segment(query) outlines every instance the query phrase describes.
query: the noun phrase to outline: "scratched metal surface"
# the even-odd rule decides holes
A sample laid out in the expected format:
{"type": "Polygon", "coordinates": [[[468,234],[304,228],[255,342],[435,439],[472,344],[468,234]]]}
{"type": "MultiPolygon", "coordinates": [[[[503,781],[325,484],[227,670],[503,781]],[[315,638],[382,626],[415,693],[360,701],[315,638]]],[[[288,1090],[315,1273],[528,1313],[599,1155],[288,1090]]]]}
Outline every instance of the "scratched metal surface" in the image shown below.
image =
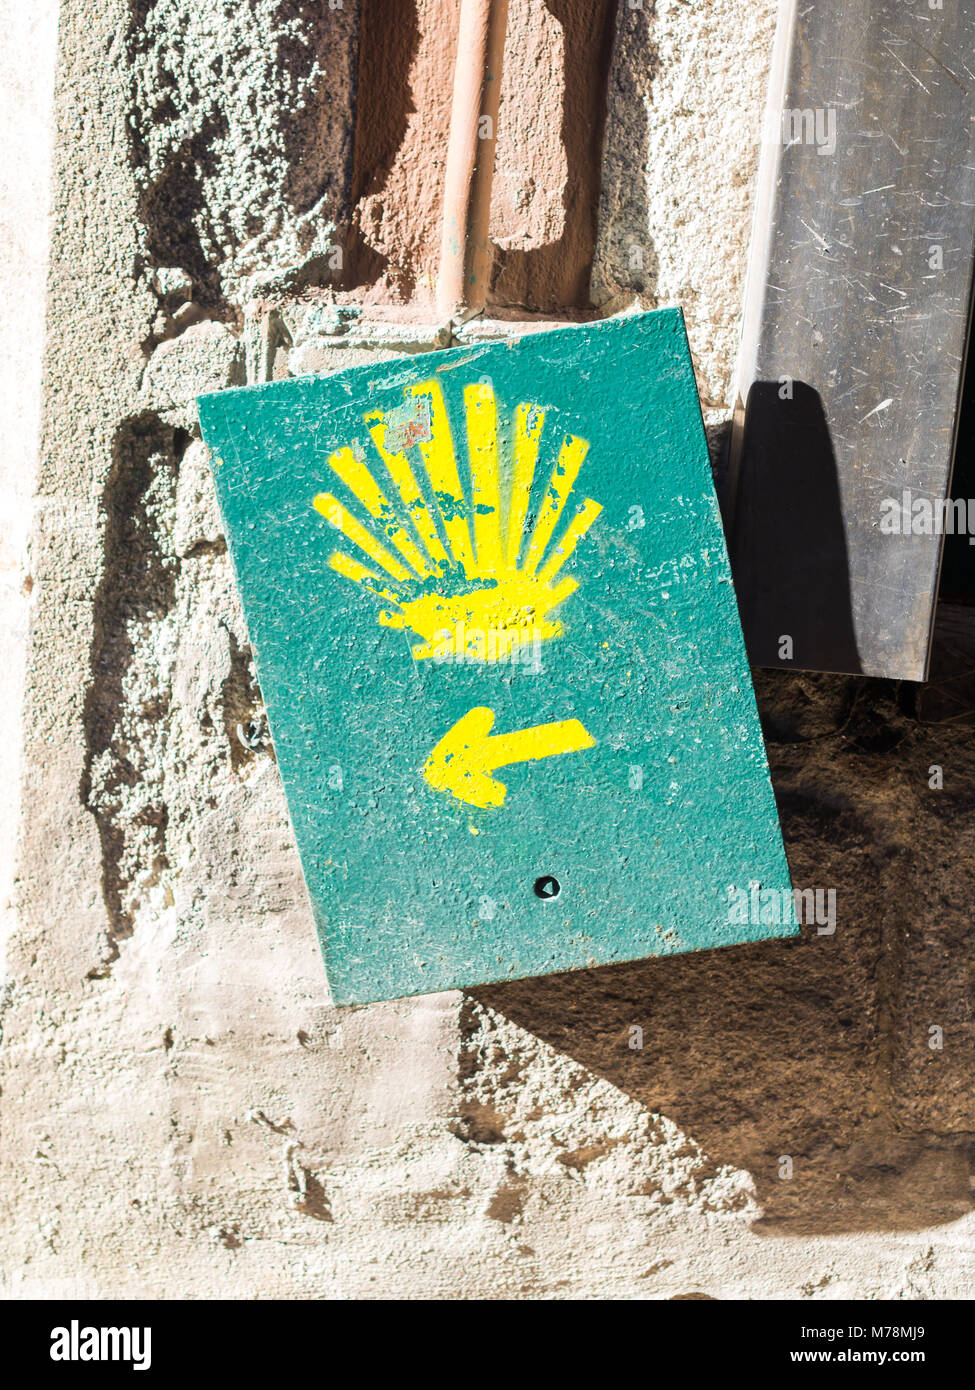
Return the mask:
{"type": "Polygon", "coordinates": [[[943,8],[900,0],[786,0],[780,14],[759,180],[729,478],[733,568],[750,658],[755,665],[782,665],[922,680],[926,674],[942,544],[913,503],[948,495],[970,304],[975,236],[975,0],[945,0],[943,8]],[[919,534],[884,531],[892,500],[905,505],[919,534]],[[780,657],[783,635],[792,637],[792,658],[780,657]]]}
{"type": "Polygon", "coordinates": [[[333,996],[337,1003],[360,1002],[782,935],[773,898],[762,915],[730,906],[729,886],[789,892],[789,879],[735,604],[683,322],[676,310],[355,369],[326,379],[304,378],[202,397],[200,415],[333,996]],[[470,633],[473,618],[489,614],[498,630],[494,652],[470,633]],[[445,441],[458,466],[457,488],[443,470],[445,441]],[[520,647],[511,635],[527,622],[536,634],[520,647]],[[430,639],[447,630],[453,643],[440,651],[430,639]]]}

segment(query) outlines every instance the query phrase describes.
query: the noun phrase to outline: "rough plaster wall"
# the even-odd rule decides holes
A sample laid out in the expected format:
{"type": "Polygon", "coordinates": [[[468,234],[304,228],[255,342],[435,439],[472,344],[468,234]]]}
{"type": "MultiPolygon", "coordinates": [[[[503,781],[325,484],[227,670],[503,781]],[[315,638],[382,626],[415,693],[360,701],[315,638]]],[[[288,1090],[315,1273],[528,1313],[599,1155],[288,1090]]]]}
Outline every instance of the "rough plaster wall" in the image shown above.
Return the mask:
{"type": "MultiPolygon", "coordinates": [[[[24,660],[30,600],[25,574],[24,557],[30,529],[31,499],[37,468],[48,239],[48,214],[57,11],[55,0],[41,0],[29,7],[8,3],[0,7],[0,339],[5,345],[5,369],[0,376],[0,417],[5,422],[0,442],[0,704],[12,728],[19,720],[24,688],[24,660]]],[[[14,886],[15,858],[11,851],[17,837],[21,746],[18,736],[9,736],[0,747],[0,967],[7,933],[14,923],[11,904],[14,886]]]]}
{"type": "Polygon", "coordinates": [[[162,271],[160,315],[165,315],[167,284],[181,285],[177,270],[193,280],[198,301],[209,310],[243,297],[248,278],[327,261],[345,211],[351,167],[352,133],[349,112],[355,81],[357,3],[311,5],[268,0],[240,6],[219,0],[132,0],[127,22],[109,41],[108,55],[130,79],[125,118],[139,199],[139,235],[145,261],[162,271]]]}
{"type": "Polygon", "coordinates": [[[707,423],[726,415],[739,331],[751,197],[776,11],[773,2],[659,0],[636,10],[621,6],[611,75],[598,242],[592,283],[593,300],[608,312],[636,303],[645,309],[678,302],[685,313],[707,423]]]}
{"type": "Polygon", "coordinates": [[[362,291],[365,302],[432,305],[439,248],[439,205],[434,191],[441,187],[446,159],[459,0],[414,0],[394,6],[390,0],[362,0],[358,88],[358,116],[354,146],[351,233],[348,244],[345,283],[362,291]]]}
{"type": "MultiPolygon", "coordinates": [[[[209,63],[207,91],[172,58],[184,12],[169,0],[146,12],[114,0],[95,9],[73,1],[63,8],[44,428],[30,571],[33,627],[23,736],[24,832],[3,1027],[0,1288],[9,1295],[315,1296],[932,1297],[965,1293],[971,1265],[971,950],[968,925],[975,842],[975,760],[970,729],[921,724],[906,699],[884,683],[766,674],[758,684],[795,879],[839,889],[838,933],[752,947],[366,1008],[330,1008],[191,403],[199,389],[243,379],[336,368],[445,341],[437,325],[369,320],[385,272],[337,297],[295,289],[319,278],[319,219],[356,228],[368,187],[343,195],[333,176],[348,156],[350,108],[338,119],[334,75],[349,72],[349,28],[322,37],[320,3],[252,0],[209,37],[201,18],[195,71],[209,63]],[[263,94],[306,91],[317,162],[304,201],[289,201],[289,144],[266,105],[240,102],[241,73],[263,94]],[[147,223],[147,192],[171,166],[191,192],[186,243],[165,226],[166,198],[147,223]],[[249,153],[226,142],[276,151],[237,203],[249,153]],[[139,125],[154,111],[156,82],[174,106],[155,135],[139,125]],[[945,765],[945,791],[927,790],[929,764],[945,765]],[[945,1027],[944,1051],[927,1048],[929,1025],[945,1027]],[[187,118],[192,159],[171,136],[187,118]],[[778,1178],[780,1156],[794,1158],[793,1180],[778,1178]]],[[[734,347],[754,145],[773,6],[742,0],[624,12],[611,78],[596,298],[687,301],[697,362],[720,415],[734,347]],[[632,235],[654,250],[637,285],[623,254],[632,235]],[[671,230],[674,205],[690,219],[680,238],[671,230]]],[[[388,245],[420,286],[423,248],[388,245]]],[[[554,232],[539,202],[537,240],[554,232]]]]}

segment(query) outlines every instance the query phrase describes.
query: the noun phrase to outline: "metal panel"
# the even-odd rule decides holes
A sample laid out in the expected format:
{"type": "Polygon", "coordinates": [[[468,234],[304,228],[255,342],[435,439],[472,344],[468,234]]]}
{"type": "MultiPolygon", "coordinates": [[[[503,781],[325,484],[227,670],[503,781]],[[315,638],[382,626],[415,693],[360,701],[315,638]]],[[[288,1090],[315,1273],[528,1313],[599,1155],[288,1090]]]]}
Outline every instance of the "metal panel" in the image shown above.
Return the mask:
{"type": "Polygon", "coordinates": [[[670,310],[364,367],[324,379],[302,378],[201,398],[201,418],[334,1000],[358,1002],[794,933],[784,908],[789,880],[739,625],[682,317],[670,310]]]}
{"type": "Polygon", "coordinates": [[[800,6],[788,0],[780,11],[760,169],[729,473],[729,505],[733,569],[750,658],[755,663],[923,680],[926,670],[943,543],[926,519],[948,494],[971,297],[975,214],[975,0],[825,0],[800,6]]]}

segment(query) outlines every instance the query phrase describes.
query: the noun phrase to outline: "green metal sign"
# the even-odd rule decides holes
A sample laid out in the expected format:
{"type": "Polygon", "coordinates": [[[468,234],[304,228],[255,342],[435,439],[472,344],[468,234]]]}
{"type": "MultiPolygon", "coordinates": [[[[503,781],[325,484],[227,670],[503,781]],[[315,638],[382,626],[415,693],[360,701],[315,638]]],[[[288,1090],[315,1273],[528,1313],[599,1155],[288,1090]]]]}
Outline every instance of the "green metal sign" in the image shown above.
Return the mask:
{"type": "Polygon", "coordinates": [[[325,379],[302,378],[202,397],[200,414],[334,1001],[361,1002],[790,934],[797,930],[767,903],[787,900],[789,879],[744,651],[687,344],[680,311],[662,311],[353,369],[325,379]]]}

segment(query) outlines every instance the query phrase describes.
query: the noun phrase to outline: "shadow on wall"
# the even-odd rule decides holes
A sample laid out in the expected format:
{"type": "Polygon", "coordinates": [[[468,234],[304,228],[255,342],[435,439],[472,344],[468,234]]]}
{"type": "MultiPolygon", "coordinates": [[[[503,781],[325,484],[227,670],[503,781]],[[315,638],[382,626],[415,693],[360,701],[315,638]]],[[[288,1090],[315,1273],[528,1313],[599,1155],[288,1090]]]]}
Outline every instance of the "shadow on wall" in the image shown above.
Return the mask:
{"type": "Polygon", "coordinates": [[[103,493],[105,567],[94,595],[91,676],[84,703],[86,753],[79,798],[95,817],[100,840],[103,895],[110,918],[100,962],[89,972],[89,978],[105,978],[119,954],[119,942],[132,935],[137,903],[158,881],[166,865],[165,836],[168,814],[163,784],[162,742],[165,738],[172,696],[171,675],[155,653],[155,642],[175,603],[177,563],[165,532],[159,533],[157,518],[173,508],[178,467],[191,437],[148,411],[122,422],[115,434],[111,469],[103,493]],[[138,690],[139,717],[145,722],[145,738],[133,738],[132,686],[138,690]]]}
{"type": "Polygon", "coordinates": [[[598,201],[598,234],[595,245],[591,281],[591,301],[607,314],[619,311],[638,301],[645,309],[655,308],[660,264],[650,233],[648,178],[659,176],[647,166],[654,82],[660,59],[652,39],[651,6],[636,10],[623,3],[618,9],[615,37],[607,75],[606,124],[602,155],[601,181],[592,194],[598,201]]]}
{"type": "Polygon", "coordinates": [[[975,951],[968,923],[975,892],[975,732],[954,727],[928,728],[905,716],[891,682],[766,672],[755,676],[794,884],[836,888],[838,921],[834,935],[805,925],[802,937],[486,987],[471,996],[677,1124],[714,1162],[751,1172],[763,1214],[757,1228],[772,1234],[915,1230],[954,1220],[971,1209],[970,1176],[975,1128],[970,1080],[975,1062],[971,1002],[975,951]],[[957,792],[928,790],[928,767],[949,765],[957,792]],[[633,1024],[643,1029],[642,1049],[630,1049],[633,1024]],[[932,1025],[943,1028],[944,1048],[932,1048],[932,1025]]]}
{"type": "Polygon", "coordinates": [[[373,219],[382,217],[381,198],[406,135],[410,116],[415,110],[410,75],[420,38],[416,0],[361,0],[356,111],[350,202],[352,212],[344,252],[343,290],[352,290],[378,284],[386,274],[396,272],[400,296],[408,300],[415,289],[416,267],[404,264],[392,267],[390,258],[375,248],[369,238],[373,219]]]}
{"type": "MultiPolygon", "coordinates": [[[[607,108],[607,87],[613,50],[617,6],[614,0],[546,0],[546,7],[562,27],[564,59],[560,140],[565,150],[567,177],[561,194],[564,213],[563,232],[557,241],[526,250],[498,249],[488,304],[539,311],[586,307],[590,304],[589,282],[596,237],[607,108]]],[[[503,106],[499,123],[499,138],[503,138],[503,106]]],[[[544,132],[538,131],[537,139],[545,139],[544,132]]]]}
{"type": "Polygon", "coordinates": [[[755,666],[825,669],[843,673],[861,672],[851,604],[850,566],[835,453],[822,397],[812,386],[800,381],[786,383],[755,381],[748,392],[740,468],[732,469],[730,502],[734,518],[730,549],[736,590],[749,659],[755,666]],[[791,644],[783,656],[783,637],[791,644]]]}

